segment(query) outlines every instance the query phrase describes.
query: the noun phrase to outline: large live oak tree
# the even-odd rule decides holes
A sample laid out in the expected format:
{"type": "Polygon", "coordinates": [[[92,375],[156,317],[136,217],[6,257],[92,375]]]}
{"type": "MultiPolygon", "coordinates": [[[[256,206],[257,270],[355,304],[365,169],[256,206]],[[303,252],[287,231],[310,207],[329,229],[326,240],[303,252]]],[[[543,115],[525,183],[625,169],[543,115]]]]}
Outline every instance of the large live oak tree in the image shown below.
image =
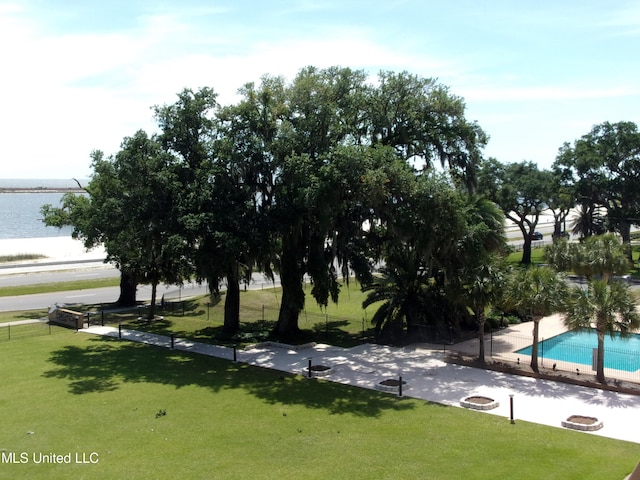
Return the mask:
{"type": "Polygon", "coordinates": [[[553,183],[553,173],[546,170],[540,170],[535,163],[526,161],[515,163],[502,163],[493,158],[489,158],[481,166],[479,176],[479,191],[497,204],[502,210],[506,218],[515,223],[520,230],[523,238],[523,251],[521,263],[530,265],[531,257],[532,239],[541,213],[549,207],[549,200],[553,183]]]}
{"type": "Polygon", "coordinates": [[[152,285],[152,298],[148,314],[151,318],[155,315],[156,293],[159,282],[178,284],[191,273],[186,258],[186,245],[178,227],[175,207],[176,195],[180,188],[175,172],[174,158],[165,151],[158,142],[143,131],[139,131],[123,140],[120,151],[113,157],[105,157],[101,151],[95,151],[91,154],[93,174],[85,189],[86,195],[65,195],[61,207],[44,206],[42,211],[45,222],[52,225],[72,224],[74,228],[73,236],[83,240],[87,249],[102,243],[107,253],[107,261],[116,265],[121,270],[121,285],[118,305],[129,306],[135,304],[137,283],[143,283],[152,285]]]}
{"type": "Polygon", "coordinates": [[[221,108],[212,89],[181,91],[176,103],[154,108],[160,131],[157,137],[145,139],[152,152],[147,158],[133,151],[127,143],[114,158],[130,161],[147,159],[150,171],[136,171],[130,184],[109,170],[118,164],[100,157],[94,164],[94,177],[103,179],[103,184],[91,184],[88,205],[94,205],[86,224],[103,233],[84,233],[81,218],[74,218],[79,232],[106,245],[109,256],[127,269],[131,262],[123,257],[118,242],[161,244],[160,250],[146,249],[158,273],[143,269],[141,262],[131,264],[132,274],[152,282],[193,275],[208,282],[214,291],[225,278],[228,288],[224,328],[232,334],[239,326],[239,282],[254,268],[279,272],[283,291],[276,333],[282,336],[294,336],[299,332],[298,317],[305,301],[303,282],[307,274],[313,282],[311,296],[322,305],[338,300],[341,276],[346,282],[353,271],[360,280],[370,281],[373,262],[383,259],[400,229],[394,219],[408,194],[405,190],[415,176],[439,163],[447,168],[455,186],[472,190],[486,134],[475,124],[464,119],[464,102],[435,81],[404,73],[382,72],[375,83],[369,82],[364,72],[338,67],[322,69],[307,66],[289,83],[279,77],[265,76],[258,85],[248,84],[239,90],[240,101],[221,108]],[[103,206],[110,202],[121,207],[129,198],[122,193],[137,186],[140,190],[127,195],[140,201],[148,197],[149,210],[120,208],[120,222],[140,223],[141,216],[148,215],[144,230],[132,230],[127,240],[103,224],[111,220],[103,206]],[[177,256],[175,266],[165,255],[171,251],[177,256]],[[92,197],[103,190],[112,197],[92,197]]]}
{"type": "Polygon", "coordinates": [[[624,244],[628,244],[630,240],[630,227],[640,222],[640,133],[635,122],[621,122],[615,123],[606,122],[594,126],[590,132],[575,140],[573,144],[565,143],[560,149],[553,168],[561,175],[562,184],[574,191],[577,203],[581,206],[580,213],[574,225],[574,232],[584,237],[603,233],[607,227],[620,233],[624,244]],[[601,213],[601,208],[606,210],[606,219],[601,213]]]}

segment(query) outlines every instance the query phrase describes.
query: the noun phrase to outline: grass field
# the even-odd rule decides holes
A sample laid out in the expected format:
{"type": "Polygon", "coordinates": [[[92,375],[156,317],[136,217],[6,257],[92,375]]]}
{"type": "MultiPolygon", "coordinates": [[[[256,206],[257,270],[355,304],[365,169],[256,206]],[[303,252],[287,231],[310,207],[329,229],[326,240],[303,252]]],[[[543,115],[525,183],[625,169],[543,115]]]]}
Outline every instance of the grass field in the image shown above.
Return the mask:
{"type": "MultiPolygon", "coordinates": [[[[111,324],[122,323],[123,327],[167,335],[174,334],[179,337],[202,341],[228,345],[253,343],[267,339],[276,340],[271,334],[277,320],[281,296],[281,287],[242,291],[240,308],[241,332],[231,339],[222,332],[224,312],[224,292],[218,304],[211,304],[208,296],[196,297],[177,302],[165,304],[164,308],[159,307],[156,313],[164,318],[150,323],[138,321],[147,314],[146,306],[124,311],[107,311],[112,306],[103,304],[82,306],[80,310],[94,312],[89,316],[94,324],[104,321],[111,324]],[[102,315],[102,309],[107,309],[106,314],[102,315]]],[[[297,343],[304,343],[308,341],[321,341],[335,345],[348,347],[362,343],[373,338],[373,329],[370,320],[377,308],[375,304],[363,310],[362,303],[367,294],[361,292],[359,285],[352,283],[342,288],[339,304],[330,303],[326,308],[316,304],[310,294],[311,285],[305,285],[307,296],[307,307],[300,313],[299,324],[304,333],[297,343]]]]}
{"type": "MultiPolygon", "coordinates": [[[[532,264],[538,264],[545,263],[544,248],[537,247],[539,248],[532,248],[531,253],[531,260],[532,264]]],[[[516,251],[509,254],[507,258],[507,263],[514,264],[518,263],[522,260],[523,252],[521,251],[516,251]]]]}
{"type": "Polygon", "coordinates": [[[409,478],[432,479],[623,479],[640,457],[640,445],[521,422],[512,425],[504,418],[385,394],[233,363],[218,359],[60,330],[53,334],[0,342],[3,387],[0,394],[3,422],[0,432],[0,448],[5,456],[25,453],[28,464],[0,464],[0,478],[111,479],[115,478],[194,479],[321,479],[338,478],[361,479],[409,478]],[[72,464],[35,464],[32,455],[48,454],[71,455],[72,464]],[[78,459],[97,463],[74,463],[78,459]]]}
{"type": "MultiPolygon", "coordinates": [[[[640,246],[636,245],[632,245],[632,255],[633,261],[628,271],[632,278],[636,281],[640,279],[640,246]]],[[[534,265],[546,264],[545,251],[544,247],[533,248],[531,252],[531,263],[534,265]]],[[[522,251],[517,251],[509,254],[507,258],[507,263],[514,265],[519,264],[522,259],[522,251]]]]}

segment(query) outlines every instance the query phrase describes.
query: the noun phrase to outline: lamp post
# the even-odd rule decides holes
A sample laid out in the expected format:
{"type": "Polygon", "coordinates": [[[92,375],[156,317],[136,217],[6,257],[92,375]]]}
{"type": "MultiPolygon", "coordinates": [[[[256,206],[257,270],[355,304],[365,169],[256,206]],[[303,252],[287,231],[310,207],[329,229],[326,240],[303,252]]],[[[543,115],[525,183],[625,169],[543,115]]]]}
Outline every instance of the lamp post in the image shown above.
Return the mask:
{"type": "Polygon", "coordinates": [[[511,394],[509,395],[510,399],[510,422],[511,424],[515,424],[514,415],[514,404],[513,397],[514,399],[514,394],[511,394]]]}

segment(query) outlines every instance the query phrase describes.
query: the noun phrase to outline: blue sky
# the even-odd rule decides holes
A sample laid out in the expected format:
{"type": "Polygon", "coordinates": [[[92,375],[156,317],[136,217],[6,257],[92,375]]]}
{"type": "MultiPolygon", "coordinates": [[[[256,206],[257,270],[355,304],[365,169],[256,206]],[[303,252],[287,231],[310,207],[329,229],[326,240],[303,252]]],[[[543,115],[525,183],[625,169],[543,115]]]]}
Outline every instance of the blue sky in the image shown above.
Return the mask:
{"type": "Polygon", "coordinates": [[[123,138],[142,128],[150,132],[155,130],[151,106],[172,103],[182,88],[213,87],[223,104],[235,102],[235,91],[247,81],[257,81],[264,73],[292,78],[301,67],[339,65],[367,71],[373,77],[381,70],[405,71],[436,79],[466,101],[468,119],[476,120],[491,138],[484,154],[505,162],[531,160],[548,169],[563,142],[572,142],[600,122],[632,121],[640,125],[640,3],[635,1],[545,0],[448,1],[412,0],[365,1],[301,0],[294,1],[134,0],[0,0],[0,138],[1,178],[54,178],[87,177],[90,172],[89,152],[97,148],[108,154],[116,153],[123,138]]]}

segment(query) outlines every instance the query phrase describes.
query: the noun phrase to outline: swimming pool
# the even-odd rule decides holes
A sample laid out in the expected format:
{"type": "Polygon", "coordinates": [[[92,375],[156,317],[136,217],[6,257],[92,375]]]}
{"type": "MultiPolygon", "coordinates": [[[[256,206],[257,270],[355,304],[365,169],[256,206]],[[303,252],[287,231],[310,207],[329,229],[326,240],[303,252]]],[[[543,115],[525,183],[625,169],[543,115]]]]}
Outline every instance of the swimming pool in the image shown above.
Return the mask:
{"type": "MultiPolygon", "coordinates": [[[[539,358],[571,362],[591,366],[592,362],[593,349],[597,347],[597,336],[594,330],[585,330],[581,331],[570,331],[540,342],[539,347],[539,358]]],[[[613,338],[606,334],[604,343],[605,353],[605,368],[634,372],[640,369],[640,335],[634,334],[621,339],[617,332],[613,338]]],[[[530,346],[515,352],[525,355],[531,355],[532,346],[530,346]]]]}

